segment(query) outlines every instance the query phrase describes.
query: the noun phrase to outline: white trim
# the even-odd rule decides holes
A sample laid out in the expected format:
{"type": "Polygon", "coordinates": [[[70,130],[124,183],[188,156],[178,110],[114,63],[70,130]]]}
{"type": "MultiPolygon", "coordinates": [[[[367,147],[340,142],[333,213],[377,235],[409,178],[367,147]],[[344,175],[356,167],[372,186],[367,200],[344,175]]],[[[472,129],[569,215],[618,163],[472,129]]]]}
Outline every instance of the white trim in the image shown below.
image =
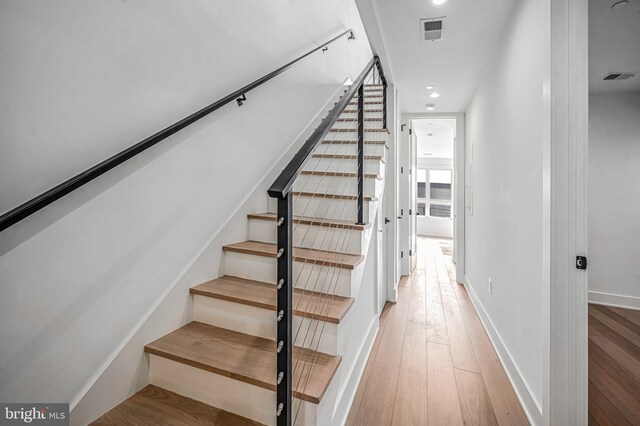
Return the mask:
{"type": "Polygon", "coordinates": [[[586,174],[588,135],[588,0],[552,0],[545,4],[545,28],[542,28],[550,54],[545,56],[548,75],[544,86],[545,114],[549,121],[545,123],[543,147],[543,222],[544,226],[543,247],[543,262],[545,347],[543,399],[544,425],[580,425],[588,423],[587,302],[587,271],[577,271],[574,265],[575,255],[587,254],[586,174]]]}
{"type": "Polygon", "coordinates": [[[529,422],[533,425],[537,425],[542,424],[543,415],[541,402],[535,397],[518,366],[504,342],[500,334],[495,327],[483,306],[468,278],[464,276],[464,285],[471,299],[472,303],[497,354],[501,364],[505,371],[519,401],[523,408],[529,422]]]}
{"type": "Polygon", "coordinates": [[[594,304],[616,307],[636,310],[640,310],[640,297],[629,296],[595,291],[589,291],[588,297],[589,303],[594,304]]]}

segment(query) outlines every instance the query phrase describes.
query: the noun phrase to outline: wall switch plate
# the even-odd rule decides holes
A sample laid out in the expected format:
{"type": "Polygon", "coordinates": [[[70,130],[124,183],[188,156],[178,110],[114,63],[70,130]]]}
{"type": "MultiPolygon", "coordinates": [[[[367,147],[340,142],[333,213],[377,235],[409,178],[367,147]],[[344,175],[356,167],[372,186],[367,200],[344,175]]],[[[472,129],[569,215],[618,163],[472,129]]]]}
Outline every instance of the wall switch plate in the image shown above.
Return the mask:
{"type": "Polygon", "coordinates": [[[489,293],[493,293],[492,279],[490,276],[488,279],[488,289],[489,293]]]}

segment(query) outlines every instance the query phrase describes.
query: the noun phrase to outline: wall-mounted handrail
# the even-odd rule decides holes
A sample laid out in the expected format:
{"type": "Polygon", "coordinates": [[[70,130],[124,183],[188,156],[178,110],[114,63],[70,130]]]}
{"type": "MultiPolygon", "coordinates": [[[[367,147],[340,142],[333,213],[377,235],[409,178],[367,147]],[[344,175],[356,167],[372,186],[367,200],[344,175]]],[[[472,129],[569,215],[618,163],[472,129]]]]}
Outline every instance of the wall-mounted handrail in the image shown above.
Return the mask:
{"type": "Polygon", "coordinates": [[[324,48],[335,41],[349,34],[349,39],[354,39],[353,29],[349,29],[310,51],[279,68],[194,113],[94,166],[71,178],[0,216],[0,232],[20,221],[89,182],[176,133],[234,100],[238,101],[239,107],[246,99],[245,94],[279,75],[312,54],[324,48]]]}

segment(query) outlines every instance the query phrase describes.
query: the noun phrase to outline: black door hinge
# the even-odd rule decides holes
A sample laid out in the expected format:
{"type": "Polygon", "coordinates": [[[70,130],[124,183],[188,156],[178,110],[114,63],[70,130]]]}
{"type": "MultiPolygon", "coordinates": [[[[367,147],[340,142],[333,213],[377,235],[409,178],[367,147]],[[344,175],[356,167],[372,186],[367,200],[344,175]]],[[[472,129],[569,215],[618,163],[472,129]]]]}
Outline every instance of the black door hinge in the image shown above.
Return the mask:
{"type": "Polygon", "coordinates": [[[401,127],[401,132],[405,131],[404,130],[404,126],[405,128],[406,124],[402,124],[401,127]]]}
{"type": "Polygon", "coordinates": [[[402,208],[401,210],[401,216],[403,216],[404,215],[403,210],[402,208]]]}
{"type": "Polygon", "coordinates": [[[413,129],[409,128],[409,135],[412,135],[412,130],[413,129]]]}
{"type": "Polygon", "coordinates": [[[401,258],[403,258],[403,251],[401,251],[401,258]]]}
{"type": "Polygon", "coordinates": [[[409,250],[409,256],[412,256],[412,250],[409,250]]]}
{"type": "Polygon", "coordinates": [[[412,214],[412,210],[410,208],[409,210],[409,216],[413,215],[412,214]]]}
{"type": "Polygon", "coordinates": [[[580,270],[586,270],[587,268],[587,257],[583,256],[577,256],[576,259],[576,268],[580,270]]]}

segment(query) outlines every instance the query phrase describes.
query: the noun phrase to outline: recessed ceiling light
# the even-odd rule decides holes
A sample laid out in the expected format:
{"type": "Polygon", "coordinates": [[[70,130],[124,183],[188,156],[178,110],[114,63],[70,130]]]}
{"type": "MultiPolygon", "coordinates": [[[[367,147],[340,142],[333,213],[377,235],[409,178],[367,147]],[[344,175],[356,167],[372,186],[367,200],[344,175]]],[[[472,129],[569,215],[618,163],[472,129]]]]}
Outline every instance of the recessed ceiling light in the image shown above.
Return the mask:
{"type": "Polygon", "coordinates": [[[440,96],[441,95],[437,92],[433,92],[430,96],[432,98],[439,98],[440,96]]]}
{"type": "Polygon", "coordinates": [[[434,87],[433,85],[427,85],[426,88],[427,90],[431,90],[435,88],[434,87]]]}
{"type": "Polygon", "coordinates": [[[431,111],[435,110],[435,105],[434,104],[430,104],[426,105],[426,111],[431,111]]]}
{"type": "Polygon", "coordinates": [[[628,6],[629,5],[629,1],[627,0],[623,0],[619,1],[616,1],[611,7],[611,9],[617,10],[615,9],[621,9],[628,6]]]}
{"type": "Polygon", "coordinates": [[[447,0],[432,0],[432,3],[437,6],[444,4],[447,0]]]}
{"type": "Polygon", "coordinates": [[[423,153],[424,156],[430,156],[434,154],[431,153],[423,153]]]}

